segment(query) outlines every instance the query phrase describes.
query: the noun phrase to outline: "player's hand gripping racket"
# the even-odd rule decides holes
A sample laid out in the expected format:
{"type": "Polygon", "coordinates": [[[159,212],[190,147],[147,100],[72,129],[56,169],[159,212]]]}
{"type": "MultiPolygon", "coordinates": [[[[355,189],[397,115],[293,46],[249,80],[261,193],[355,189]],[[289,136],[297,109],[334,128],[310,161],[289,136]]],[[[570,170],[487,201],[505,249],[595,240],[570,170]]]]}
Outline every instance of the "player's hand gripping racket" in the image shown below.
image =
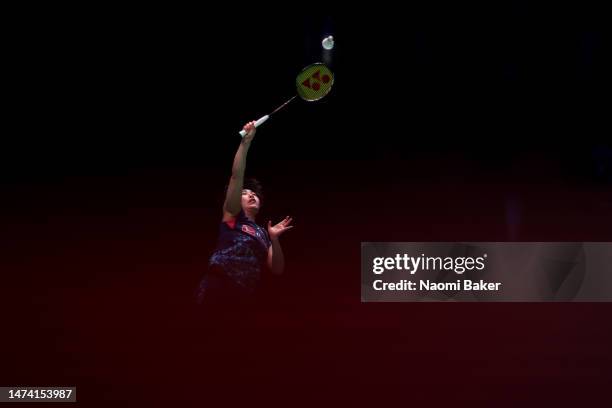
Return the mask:
{"type": "MultiPolygon", "coordinates": [[[[314,63],[304,68],[297,76],[296,81],[297,94],[274,110],[273,112],[258,119],[255,123],[255,127],[259,126],[269,119],[269,117],[287,105],[299,95],[303,100],[310,101],[316,101],[321,99],[328,94],[332,87],[334,80],[331,70],[324,63],[314,63]]],[[[239,133],[243,138],[247,133],[242,129],[239,133]]]]}

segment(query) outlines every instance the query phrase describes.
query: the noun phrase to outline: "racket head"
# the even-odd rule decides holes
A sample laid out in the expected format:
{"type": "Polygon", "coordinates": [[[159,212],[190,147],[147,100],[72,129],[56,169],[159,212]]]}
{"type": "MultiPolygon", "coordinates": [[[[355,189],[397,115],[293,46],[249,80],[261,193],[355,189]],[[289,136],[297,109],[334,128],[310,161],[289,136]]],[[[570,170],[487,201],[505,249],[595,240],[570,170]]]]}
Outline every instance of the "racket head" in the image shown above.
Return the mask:
{"type": "Polygon", "coordinates": [[[298,95],[303,99],[307,101],[316,101],[321,99],[329,93],[333,85],[334,80],[334,76],[330,69],[323,63],[314,63],[304,68],[298,75],[296,79],[296,86],[298,95]]]}

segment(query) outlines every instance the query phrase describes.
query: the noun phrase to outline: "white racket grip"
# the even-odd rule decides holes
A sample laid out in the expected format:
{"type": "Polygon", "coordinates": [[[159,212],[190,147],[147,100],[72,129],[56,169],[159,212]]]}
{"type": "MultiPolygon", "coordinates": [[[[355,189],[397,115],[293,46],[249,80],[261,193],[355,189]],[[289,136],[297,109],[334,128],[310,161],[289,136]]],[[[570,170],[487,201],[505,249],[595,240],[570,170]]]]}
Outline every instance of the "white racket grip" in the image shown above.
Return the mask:
{"type": "MultiPolygon", "coordinates": [[[[266,115],[260,118],[255,122],[255,126],[256,128],[262,124],[269,119],[269,115],[266,115]]],[[[238,133],[242,136],[240,137],[244,137],[246,134],[247,133],[243,130],[242,130],[238,133]]]]}

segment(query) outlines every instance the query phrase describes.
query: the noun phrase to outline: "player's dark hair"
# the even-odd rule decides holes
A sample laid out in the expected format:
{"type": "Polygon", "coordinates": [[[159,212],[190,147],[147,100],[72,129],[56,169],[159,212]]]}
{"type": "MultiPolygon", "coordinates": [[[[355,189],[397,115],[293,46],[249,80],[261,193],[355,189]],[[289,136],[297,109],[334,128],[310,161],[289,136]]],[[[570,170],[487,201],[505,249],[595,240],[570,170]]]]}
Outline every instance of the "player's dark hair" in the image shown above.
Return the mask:
{"type": "Polygon", "coordinates": [[[252,191],[258,196],[260,201],[260,205],[262,205],[264,200],[263,189],[262,185],[257,179],[253,178],[247,178],[249,179],[245,179],[243,185],[243,189],[248,189],[252,191]]]}
{"type": "MultiPolygon", "coordinates": [[[[253,178],[246,178],[243,182],[243,189],[248,189],[254,192],[258,197],[260,201],[260,206],[262,206],[264,201],[263,188],[261,183],[257,179],[253,178]]],[[[229,184],[225,186],[225,195],[229,187],[229,184]]]]}

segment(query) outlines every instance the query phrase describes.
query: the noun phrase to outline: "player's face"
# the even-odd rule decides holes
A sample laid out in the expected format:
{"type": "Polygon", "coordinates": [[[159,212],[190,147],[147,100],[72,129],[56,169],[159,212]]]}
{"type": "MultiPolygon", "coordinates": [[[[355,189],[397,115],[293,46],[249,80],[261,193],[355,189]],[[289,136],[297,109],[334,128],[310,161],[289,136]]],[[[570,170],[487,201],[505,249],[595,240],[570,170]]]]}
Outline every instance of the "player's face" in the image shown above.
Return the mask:
{"type": "Polygon", "coordinates": [[[245,211],[247,210],[258,212],[260,208],[260,200],[258,196],[251,190],[247,189],[242,189],[242,207],[245,211]]]}

